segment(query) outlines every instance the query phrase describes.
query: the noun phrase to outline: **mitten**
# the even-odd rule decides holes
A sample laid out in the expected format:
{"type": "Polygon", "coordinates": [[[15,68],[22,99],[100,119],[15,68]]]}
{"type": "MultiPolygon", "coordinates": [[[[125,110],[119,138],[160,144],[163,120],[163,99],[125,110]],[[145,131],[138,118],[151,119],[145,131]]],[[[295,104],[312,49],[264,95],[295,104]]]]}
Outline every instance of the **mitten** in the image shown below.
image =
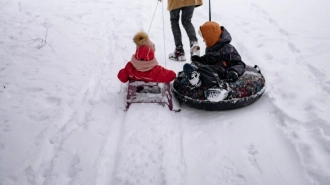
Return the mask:
{"type": "Polygon", "coordinates": [[[202,62],[202,58],[201,57],[197,55],[193,55],[191,58],[191,61],[195,61],[201,63],[202,62]]]}
{"type": "Polygon", "coordinates": [[[233,70],[229,70],[231,71],[228,71],[227,76],[226,76],[229,82],[235,82],[238,78],[238,73],[233,70]]]}

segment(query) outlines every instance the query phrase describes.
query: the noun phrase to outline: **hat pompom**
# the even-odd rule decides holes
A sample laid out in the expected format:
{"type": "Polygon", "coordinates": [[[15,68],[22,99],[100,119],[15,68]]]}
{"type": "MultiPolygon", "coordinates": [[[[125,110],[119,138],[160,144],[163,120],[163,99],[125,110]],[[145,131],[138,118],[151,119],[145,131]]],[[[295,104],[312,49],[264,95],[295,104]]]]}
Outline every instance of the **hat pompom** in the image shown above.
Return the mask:
{"type": "Polygon", "coordinates": [[[135,35],[133,39],[134,43],[138,46],[147,45],[147,43],[149,39],[148,34],[142,31],[140,32],[139,32],[136,34],[135,35]]]}
{"type": "Polygon", "coordinates": [[[138,47],[135,54],[135,58],[138,60],[149,61],[154,59],[154,51],[150,48],[146,46],[140,46],[142,47],[138,47]]]}

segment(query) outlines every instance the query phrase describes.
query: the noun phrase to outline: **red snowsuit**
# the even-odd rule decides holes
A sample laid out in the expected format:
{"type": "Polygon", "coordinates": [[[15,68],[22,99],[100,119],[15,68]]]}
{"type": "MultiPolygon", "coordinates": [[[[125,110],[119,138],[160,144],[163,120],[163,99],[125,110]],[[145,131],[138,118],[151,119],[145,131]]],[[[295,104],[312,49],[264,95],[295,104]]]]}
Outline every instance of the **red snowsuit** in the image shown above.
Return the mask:
{"type": "Polygon", "coordinates": [[[135,54],[132,58],[131,61],[126,64],[125,68],[121,69],[118,74],[118,78],[121,82],[125,83],[129,80],[137,81],[154,82],[170,82],[175,79],[176,75],[174,71],[166,69],[158,64],[157,60],[154,57],[154,52],[149,48],[145,46],[140,46],[137,50],[135,54]]]}
{"type": "Polygon", "coordinates": [[[129,80],[139,81],[152,82],[170,82],[175,79],[176,75],[174,71],[170,70],[168,70],[158,65],[154,67],[150,70],[145,72],[138,71],[138,70],[134,68],[131,62],[128,62],[125,68],[121,69],[118,74],[118,77],[121,82],[125,83],[129,80]]]}

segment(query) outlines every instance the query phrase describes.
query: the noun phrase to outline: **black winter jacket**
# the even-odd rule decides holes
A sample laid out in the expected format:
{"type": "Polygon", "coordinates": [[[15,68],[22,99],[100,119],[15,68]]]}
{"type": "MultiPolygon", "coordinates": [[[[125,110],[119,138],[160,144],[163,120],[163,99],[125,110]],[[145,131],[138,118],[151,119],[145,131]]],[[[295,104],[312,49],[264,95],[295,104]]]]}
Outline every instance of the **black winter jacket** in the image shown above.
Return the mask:
{"type": "MultiPolygon", "coordinates": [[[[231,36],[227,30],[223,27],[221,27],[222,31],[222,33],[218,42],[213,46],[209,48],[206,48],[205,55],[201,56],[201,60],[198,63],[206,65],[209,67],[213,66],[214,70],[216,70],[218,74],[221,79],[225,79],[228,72],[228,71],[233,70],[240,76],[245,72],[245,64],[241,59],[241,57],[235,48],[235,47],[230,44],[231,40],[232,40],[231,36]]],[[[196,65],[200,67],[204,65],[196,65]]],[[[196,64],[195,62],[193,61],[196,64]]]]}

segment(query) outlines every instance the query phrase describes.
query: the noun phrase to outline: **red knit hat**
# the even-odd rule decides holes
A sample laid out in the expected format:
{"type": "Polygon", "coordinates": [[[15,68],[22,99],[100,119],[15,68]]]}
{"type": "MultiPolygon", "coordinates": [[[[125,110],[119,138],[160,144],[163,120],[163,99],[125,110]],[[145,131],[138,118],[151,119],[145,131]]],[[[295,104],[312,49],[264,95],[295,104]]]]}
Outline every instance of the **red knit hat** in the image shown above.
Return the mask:
{"type": "Polygon", "coordinates": [[[138,60],[149,61],[154,59],[154,51],[150,48],[146,46],[143,45],[143,46],[138,47],[135,53],[135,58],[138,60]]]}

